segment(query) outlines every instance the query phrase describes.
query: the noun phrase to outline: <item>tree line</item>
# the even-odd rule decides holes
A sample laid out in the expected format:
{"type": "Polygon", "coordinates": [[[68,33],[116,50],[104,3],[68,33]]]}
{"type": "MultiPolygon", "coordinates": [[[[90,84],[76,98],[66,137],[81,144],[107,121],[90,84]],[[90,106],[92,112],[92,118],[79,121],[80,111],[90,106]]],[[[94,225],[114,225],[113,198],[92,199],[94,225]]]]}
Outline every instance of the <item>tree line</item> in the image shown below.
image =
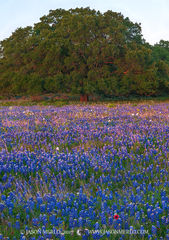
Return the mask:
{"type": "Polygon", "coordinates": [[[33,27],[29,26],[24,28],[19,28],[7,38],[0,42],[0,94],[6,96],[31,95],[49,93],[55,93],[78,94],[85,98],[91,95],[100,95],[108,97],[137,95],[142,96],[155,96],[162,95],[168,92],[169,88],[169,41],[162,40],[153,46],[147,43],[144,39],[141,32],[141,25],[137,23],[133,23],[129,18],[125,18],[121,13],[110,11],[104,13],[86,8],[78,8],[68,10],[60,9],[50,10],[48,15],[43,16],[33,27]]]}

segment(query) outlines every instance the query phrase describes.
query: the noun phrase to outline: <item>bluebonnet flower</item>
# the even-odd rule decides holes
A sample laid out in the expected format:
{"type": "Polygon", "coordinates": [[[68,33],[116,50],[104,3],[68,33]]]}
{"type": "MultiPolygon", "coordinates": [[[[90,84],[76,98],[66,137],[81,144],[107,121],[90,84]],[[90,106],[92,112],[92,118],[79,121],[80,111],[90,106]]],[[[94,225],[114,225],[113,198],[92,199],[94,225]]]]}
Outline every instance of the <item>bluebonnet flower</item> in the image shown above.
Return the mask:
{"type": "Polygon", "coordinates": [[[157,234],[157,229],[153,224],[152,226],[152,234],[155,235],[157,234]]]}
{"type": "MultiPolygon", "coordinates": [[[[6,218],[5,212],[9,213],[8,223],[11,217],[16,217],[20,224],[22,218],[27,227],[36,224],[43,224],[46,228],[50,225],[60,227],[64,223],[68,229],[75,228],[79,226],[90,226],[90,228],[101,228],[106,224],[113,225],[116,229],[121,228],[129,229],[130,218],[134,216],[141,228],[145,226],[147,221],[151,221],[154,227],[163,229],[165,233],[169,222],[166,214],[168,198],[166,193],[167,181],[167,156],[168,152],[167,143],[167,122],[165,114],[160,114],[160,120],[157,113],[151,120],[151,129],[149,118],[142,116],[145,111],[163,112],[168,111],[165,104],[158,104],[150,107],[146,105],[140,105],[136,108],[128,105],[119,106],[115,109],[110,109],[104,106],[67,106],[62,108],[16,107],[8,114],[8,108],[1,109],[3,120],[3,129],[2,136],[7,145],[12,147],[8,153],[0,142],[0,168],[3,180],[0,184],[1,198],[0,208],[2,219],[6,218]],[[16,215],[18,207],[27,213],[21,217],[16,215]],[[117,221],[112,218],[118,212],[120,217],[117,221]],[[85,145],[89,144],[93,142],[89,148],[85,149],[85,145]],[[6,125],[12,120],[13,127],[6,125]],[[96,141],[101,142],[101,146],[96,146],[96,141]],[[130,115],[137,116],[137,121],[130,115]],[[82,113],[81,117],[73,117],[82,113]],[[110,119],[113,125],[108,124],[110,119]],[[26,126],[21,124],[26,121],[26,126]]],[[[94,238],[99,239],[102,234],[96,234],[94,238]]],[[[134,221],[132,229],[136,227],[134,221]]]]}

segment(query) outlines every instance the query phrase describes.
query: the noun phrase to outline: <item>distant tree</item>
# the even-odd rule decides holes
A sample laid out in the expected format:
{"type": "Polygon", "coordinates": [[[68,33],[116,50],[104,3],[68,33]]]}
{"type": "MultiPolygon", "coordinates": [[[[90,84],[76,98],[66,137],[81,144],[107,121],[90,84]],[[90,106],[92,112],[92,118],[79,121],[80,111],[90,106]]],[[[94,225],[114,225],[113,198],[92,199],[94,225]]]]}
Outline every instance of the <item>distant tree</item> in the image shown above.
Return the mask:
{"type": "Polygon", "coordinates": [[[155,44],[152,48],[152,52],[153,58],[156,62],[157,61],[161,60],[167,63],[168,65],[169,63],[169,41],[166,41],[162,40],[157,44],[155,44]]]}
{"type": "Polygon", "coordinates": [[[86,8],[78,8],[67,10],[61,9],[51,10],[48,15],[43,16],[33,27],[18,28],[10,37],[0,42],[0,84],[1,94],[10,95],[39,94],[48,92],[57,93],[79,94],[82,101],[87,101],[89,95],[93,95],[97,94],[105,96],[128,96],[132,94],[143,95],[152,95],[164,93],[168,90],[168,85],[169,73],[168,69],[169,63],[169,42],[162,40],[157,44],[152,46],[145,42],[141,33],[141,24],[130,22],[129,18],[124,18],[123,14],[110,11],[104,13],[86,8]]]}
{"type": "Polygon", "coordinates": [[[167,41],[161,40],[159,43],[155,44],[152,48],[152,53],[153,59],[155,63],[157,69],[157,73],[156,78],[157,76],[159,86],[158,90],[159,95],[161,93],[168,93],[169,91],[169,41],[167,41]]]}

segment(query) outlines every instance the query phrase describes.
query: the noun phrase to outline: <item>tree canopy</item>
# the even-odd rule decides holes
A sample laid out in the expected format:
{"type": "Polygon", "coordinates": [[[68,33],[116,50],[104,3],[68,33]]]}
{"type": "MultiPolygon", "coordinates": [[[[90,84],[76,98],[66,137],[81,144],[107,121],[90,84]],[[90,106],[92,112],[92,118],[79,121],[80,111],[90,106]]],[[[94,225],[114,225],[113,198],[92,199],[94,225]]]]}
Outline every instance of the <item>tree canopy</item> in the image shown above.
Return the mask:
{"type": "Polygon", "coordinates": [[[60,9],[50,10],[48,15],[40,18],[40,22],[36,23],[33,27],[18,28],[10,37],[0,42],[0,83],[1,95],[17,95],[49,93],[59,93],[78,94],[82,96],[87,96],[95,94],[106,96],[128,96],[133,94],[142,96],[161,95],[169,90],[169,42],[162,40],[153,46],[146,43],[142,36],[140,24],[131,22],[129,18],[125,18],[122,14],[110,11],[104,13],[86,8],[77,8],[68,10],[60,9]]]}

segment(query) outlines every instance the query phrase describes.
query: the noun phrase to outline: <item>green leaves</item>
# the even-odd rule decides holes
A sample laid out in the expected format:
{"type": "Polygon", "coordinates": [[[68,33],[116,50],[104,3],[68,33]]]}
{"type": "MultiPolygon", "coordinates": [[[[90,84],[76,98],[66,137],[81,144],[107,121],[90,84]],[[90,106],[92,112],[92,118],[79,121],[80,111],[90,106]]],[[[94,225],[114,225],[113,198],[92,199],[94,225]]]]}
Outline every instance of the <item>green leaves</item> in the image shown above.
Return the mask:
{"type": "Polygon", "coordinates": [[[158,94],[168,89],[169,69],[169,42],[161,40],[160,43],[153,46],[148,45],[142,37],[140,24],[132,22],[119,13],[108,11],[103,14],[89,8],[78,8],[68,10],[60,9],[50,10],[49,14],[42,17],[39,22],[34,25],[34,27],[18,28],[11,36],[0,43],[0,85],[2,93],[9,92],[11,94],[29,94],[49,92],[56,93],[60,92],[86,95],[101,94],[105,96],[127,96],[131,94],[146,95],[158,94]]]}

